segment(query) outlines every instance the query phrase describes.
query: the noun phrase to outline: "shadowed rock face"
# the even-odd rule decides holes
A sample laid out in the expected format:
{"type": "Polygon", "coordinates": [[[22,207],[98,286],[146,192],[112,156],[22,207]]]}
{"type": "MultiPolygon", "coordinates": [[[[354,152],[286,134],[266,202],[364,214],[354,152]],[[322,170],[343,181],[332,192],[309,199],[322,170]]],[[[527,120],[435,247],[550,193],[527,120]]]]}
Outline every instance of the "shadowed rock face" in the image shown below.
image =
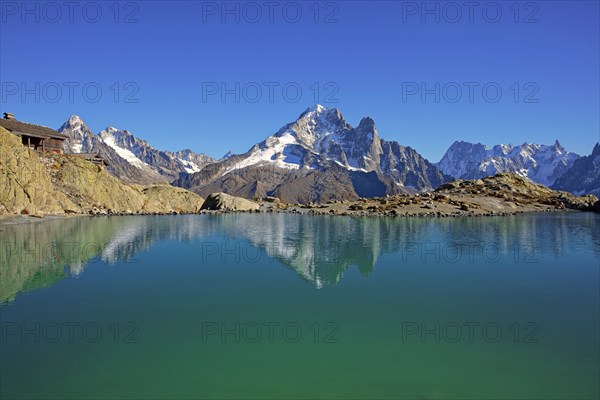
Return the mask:
{"type": "Polygon", "coordinates": [[[181,174],[174,184],[191,190],[204,196],[216,191],[221,191],[238,196],[250,197],[267,195],[276,196],[287,202],[322,202],[332,200],[345,200],[389,194],[408,193],[432,190],[450,179],[412,148],[380,139],[373,120],[368,117],[362,119],[356,129],[347,123],[338,109],[330,109],[317,105],[302,113],[297,120],[282,127],[278,132],[252,147],[248,152],[238,155],[231,155],[215,163],[205,166],[200,172],[193,174],[181,174]]]}
{"type": "Polygon", "coordinates": [[[558,179],[552,187],[558,190],[564,190],[581,195],[586,194],[593,194],[600,197],[600,143],[596,143],[591,155],[582,157],[574,162],[573,166],[569,169],[558,179]]]}

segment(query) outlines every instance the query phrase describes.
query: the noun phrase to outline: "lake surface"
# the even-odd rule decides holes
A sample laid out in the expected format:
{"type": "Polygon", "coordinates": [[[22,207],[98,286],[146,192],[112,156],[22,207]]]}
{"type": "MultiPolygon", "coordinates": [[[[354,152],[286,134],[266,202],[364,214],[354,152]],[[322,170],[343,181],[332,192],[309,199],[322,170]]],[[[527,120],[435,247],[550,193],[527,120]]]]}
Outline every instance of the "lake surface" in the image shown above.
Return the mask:
{"type": "Polygon", "coordinates": [[[563,399],[595,399],[599,397],[600,215],[574,213],[455,219],[401,219],[249,214],[129,217],[74,218],[1,228],[0,299],[0,398],[250,398],[563,399]]]}

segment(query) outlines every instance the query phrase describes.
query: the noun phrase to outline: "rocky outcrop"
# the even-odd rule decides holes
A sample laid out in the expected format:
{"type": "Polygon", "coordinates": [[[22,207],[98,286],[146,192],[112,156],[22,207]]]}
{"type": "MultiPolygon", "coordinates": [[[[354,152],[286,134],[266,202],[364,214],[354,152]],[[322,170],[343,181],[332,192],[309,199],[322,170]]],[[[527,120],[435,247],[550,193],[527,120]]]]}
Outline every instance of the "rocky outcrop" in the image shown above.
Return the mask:
{"type": "Polygon", "coordinates": [[[200,196],[186,190],[165,185],[158,185],[147,187],[126,184],[106,172],[104,168],[75,156],[34,152],[22,146],[18,138],[0,127],[0,214],[31,214],[35,215],[54,214],[99,214],[122,213],[167,213],[178,212],[193,213],[199,210],[204,201],[200,196]]]}
{"type": "Polygon", "coordinates": [[[267,212],[280,212],[322,215],[338,215],[404,217],[426,216],[431,217],[493,216],[512,215],[525,212],[576,211],[596,211],[600,206],[597,196],[578,196],[565,192],[554,191],[544,186],[533,183],[526,178],[510,173],[506,173],[482,179],[470,180],[456,180],[442,186],[433,192],[414,194],[402,194],[371,198],[362,198],[355,201],[330,201],[326,203],[296,204],[287,204],[283,202],[262,202],[261,210],[267,212]]]}
{"type": "Polygon", "coordinates": [[[502,173],[494,176],[469,181],[457,180],[444,185],[437,189],[435,193],[450,195],[475,196],[479,198],[484,202],[488,198],[488,203],[492,203],[491,199],[500,199],[506,203],[521,206],[546,206],[553,209],[571,209],[585,211],[592,211],[595,203],[599,200],[595,195],[577,196],[570,193],[553,190],[545,186],[534,183],[524,177],[511,173],[502,173]]]}
{"type": "Polygon", "coordinates": [[[142,211],[151,212],[164,212],[171,213],[175,212],[190,213],[195,213],[200,211],[201,207],[204,202],[203,198],[187,190],[166,185],[155,185],[142,189],[142,193],[146,198],[146,202],[142,208],[142,211]]]}
{"type": "Polygon", "coordinates": [[[255,202],[242,198],[233,196],[223,193],[211,193],[206,199],[201,208],[203,210],[235,211],[255,211],[259,209],[259,204],[255,202]]]}
{"type": "Polygon", "coordinates": [[[19,139],[0,126],[0,214],[28,214],[49,213],[62,213],[66,210],[79,210],[78,206],[71,201],[61,192],[55,191],[48,171],[38,158],[38,154],[22,146],[19,139]]]}

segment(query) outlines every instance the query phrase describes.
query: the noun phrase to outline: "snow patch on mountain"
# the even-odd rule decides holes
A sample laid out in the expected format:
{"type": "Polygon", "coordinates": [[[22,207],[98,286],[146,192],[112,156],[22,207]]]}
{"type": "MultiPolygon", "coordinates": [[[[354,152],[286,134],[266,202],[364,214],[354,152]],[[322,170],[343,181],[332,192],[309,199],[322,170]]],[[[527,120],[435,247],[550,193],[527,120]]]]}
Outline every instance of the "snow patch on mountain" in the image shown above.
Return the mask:
{"type": "Polygon", "coordinates": [[[102,141],[117,152],[117,154],[130,163],[140,169],[145,167],[149,167],[149,165],[140,160],[134,153],[127,149],[119,146],[115,142],[115,138],[112,136],[107,136],[102,138],[102,141]]]}
{"type": "Polygon", "coordinates": [[[184,166],[185,171],[188,173],[193,173],[198,172],[201,170],[199,166],[194,163],[190,161],[185,160],[181,158],[178,158],[178,159],[184,166]]]}
{"type": "Polygon", "coordinates": [[[223,176],[233,171],[245,168],[254,165],[267,163],[282,168],[293,169],[297,169],[301,167],[301,158],[290,149],[289,145],[298,145],[295,137],[288,133],[278,136],[271,136],[260,145],[256,146],[245,159],[232,165],[224,171],[223,176]]]}

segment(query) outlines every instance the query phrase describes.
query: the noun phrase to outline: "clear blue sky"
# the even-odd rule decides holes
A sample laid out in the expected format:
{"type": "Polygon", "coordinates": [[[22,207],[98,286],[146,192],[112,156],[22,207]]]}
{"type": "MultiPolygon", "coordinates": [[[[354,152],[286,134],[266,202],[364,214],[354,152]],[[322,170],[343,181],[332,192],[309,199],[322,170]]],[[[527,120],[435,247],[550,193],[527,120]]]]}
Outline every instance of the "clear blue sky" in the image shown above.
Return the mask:
{"type": "Polygon", "coordinates": [[[320,2],[316,16],[314,1],[281,2],[271,10],[260,1],[250,4],[230,2],[226,5],[234,13],[223,13],[222,2],[121,2],[116,9],[113,1],[82,2],[72,11],[59,0],[60,10],[41,2],[0,2],[0,15],[0,110],[14,112],[19,119],[58,128],[71,114],[80,115],[96,133],[108,125],[130,130],[160,149],[177,150],[185,147],[219,157],[228,150],[243,152],[296,117],[314,102],[339,108],[353,126],[365,115],[374,118],[381,137],[414,147],[432,161],[438,161],[454,139],[488,144],[533,142],[550,144],[557,138],[568,150],[588,155],[600,137],[599,26],[599,1],[554,1],[520,2],[516,15],[513,1],[483,2],[472,13],[459,0],[460,13],[446,2],[428,2],[429,9],[439,8],[439,23],[435,14],[422,14],[421,2],[371,2],[350,1],[320,2]],[[240,83],[239,103],[231,93],[224,98],[208,91],[224,83],[230,90],[240,83]],[[436,103],[434,95],[409,94],[423,84],[433,89],[439,81],[440,102],[436,103]],[[497,86],[502,90],[502,98],[493,103],[497,86]],[[470,102],[468,82],[476,82],[470,102]],[[297,102],[293,102],[297,87],[303,91],[297,102]],[[94,103],[97,86],[103,95],[94,103]],[[456,84],[463,89],[457,102],[456,84]],[[496,5],[500,5],[501,17],[496,18],[496,5]],[[490,83],[486,97],[482,91],[483,86],[490,83]],[[275,84],[271,100],[268,87],[275,84]],[[518,86],[519,100],[513,97],[518,86]],[[259,97],[256,84],[263,90],[259,97]],[[281,90],[287,84],[287,96],[281,90]]]}

